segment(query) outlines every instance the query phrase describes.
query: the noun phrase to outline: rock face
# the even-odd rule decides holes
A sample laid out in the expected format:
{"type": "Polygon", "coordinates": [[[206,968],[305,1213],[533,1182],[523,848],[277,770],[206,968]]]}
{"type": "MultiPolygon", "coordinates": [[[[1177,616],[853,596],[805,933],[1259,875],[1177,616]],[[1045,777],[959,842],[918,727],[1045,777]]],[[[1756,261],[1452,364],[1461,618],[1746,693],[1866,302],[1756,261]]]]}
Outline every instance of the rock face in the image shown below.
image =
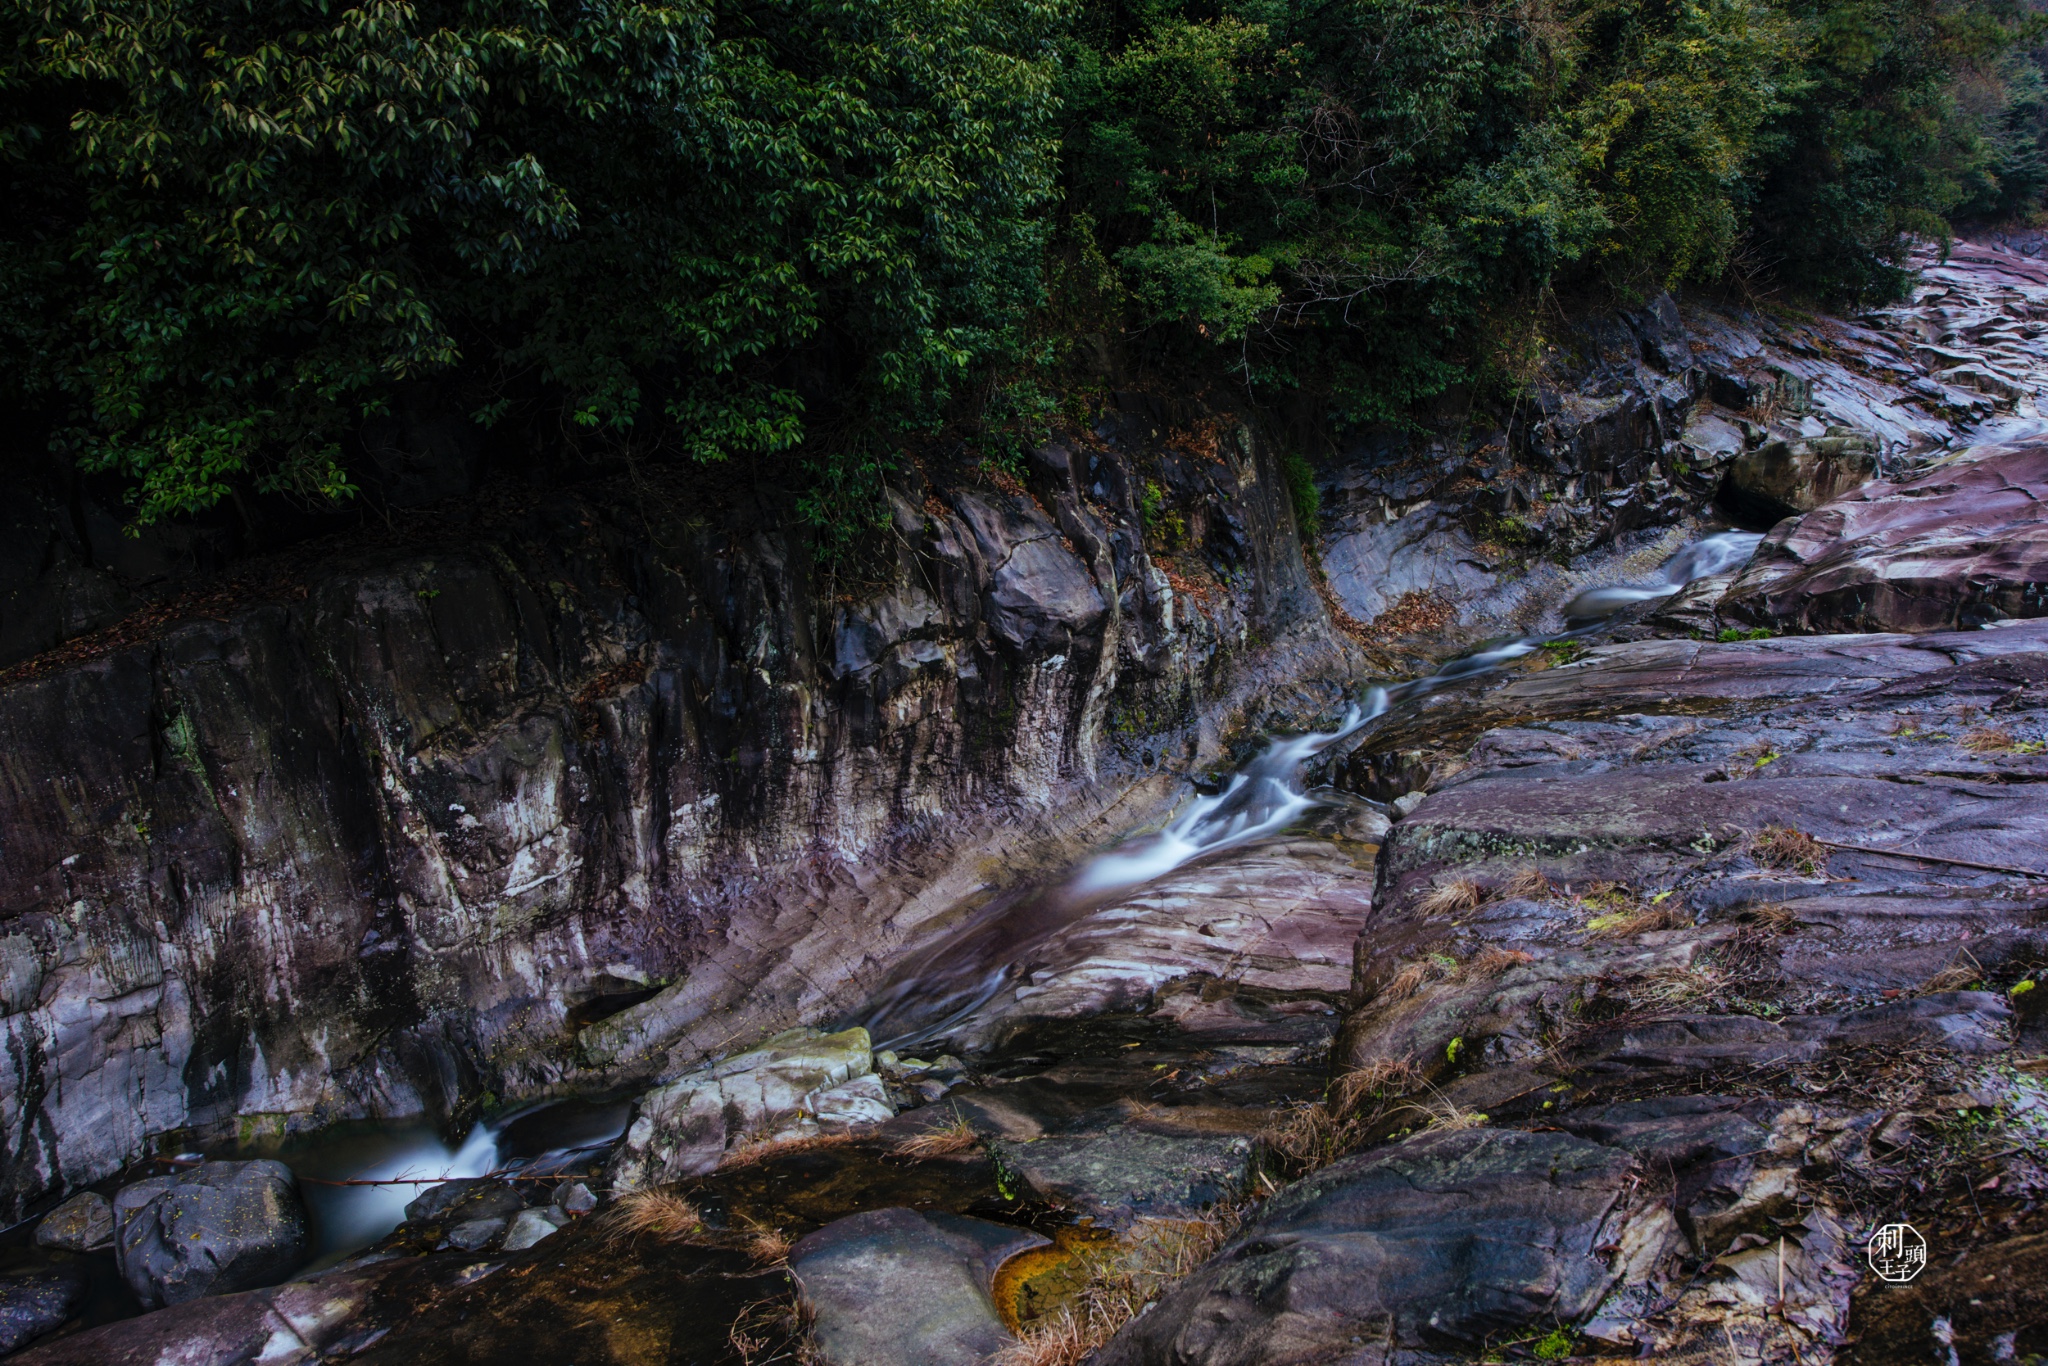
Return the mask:
{"type": "Polygon", "coordinates": [[[978,1366],[1013,1341],[989,1295],[1000,1264],[1021,1252],[1049,1245],[1049,1239],[1027,1230],[959,1216],[892,1208],[856,1215],[835,1222],[802,1239],[790,1253],[790,1266],[814,1319],[812,1342],[825,1366],[978,1366]]]}
{"type": "Polygon", "coordinates": [[[122,1275],[139,1300],[150,1309],[268,1285],[283,1279],[305,1262],[308,1249],[307,1221],[290,1168],[274,1161],[209,1162],[177,1175],[146,1179],[121,1189],[113,1203],[117,1252],[122,1275]]]}
{"type": "Polygon", "coordinates": [[[1103,1356],[1104,1366],[1250,1366],[1336,1359],[1377,1365],[1412,1351],[1470,1349],[1533,1324],[1580,1319],[1598,1303],[1617,1275],[1599,1249],[1622,1227],[1619,1216],[1634,1164],[1627,1153],[1563,1134],[1471,1131],[1431,1134],[1335,1164],[1276,1195],[1207,1265],[1119,1336],[1103,1356]]]}
{"type": "Polygon", "coordinates": [[[1174,798],[1180,767],[1220,755],[1219,729],[1251,696],[1319,710],[1357,656],[1331,633],[1302,556],[1275,450],[1241,423],[1128,399],[1105,413],[1084,450],[1050,447],[1032,459],[1029,489],[937,489],[895,502],[879,582],[859,602],[821,602],[784,508],[707,510],[674,489],[596,486],[350,543],[245,575],[239,599],[38,662],[0,683],[0,903],[0,1030],[19,1065],[0,1084],[0,1212],[110,1173],[170,1130],[289,1129],[353,1117],[420,1114],[457,1124],[488,1093],[510,1101],[567,1085],[667,1078],[734,1047],[856,1006],[887,968],[989,879],[1060,858],[1174,798]],[[1173,580],[1153,563],[1138,512],[1139,460],[1184,518],[1173,580]]]}
{"type": "Polygon", "coordinates": [[[1874,441],[1850,428],[1830,428],[1826,436],[1809,440],[1773,440],[1736,457],[1728,466],[1718,498],[1723,506],[1746,523],[1768,525],[1813,509],[1859,489],[1877,474],[1878,466],[1874,441]]]}
{"type": "Polygon", "coordinates": [[[1958,629],[2048,613],[2048,440],[1972,449],[1913,479],[1875,483],[1775,529],[1716,609],[1730,621],[1773,624],[1805,631],[1958,629]]]}

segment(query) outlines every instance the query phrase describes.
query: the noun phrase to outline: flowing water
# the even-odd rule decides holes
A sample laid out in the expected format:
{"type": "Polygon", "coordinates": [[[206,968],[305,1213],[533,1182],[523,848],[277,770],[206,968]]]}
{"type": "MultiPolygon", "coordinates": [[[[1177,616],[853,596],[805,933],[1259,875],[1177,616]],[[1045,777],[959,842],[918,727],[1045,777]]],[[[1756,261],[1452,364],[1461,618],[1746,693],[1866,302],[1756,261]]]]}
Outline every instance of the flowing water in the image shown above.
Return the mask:
{"type": "Polygon", "coordinates": [[[899,969],[865,1011],[842,1022],[865,1024],[878,1047],[904,1050],[941,1040],[1003,991],[1035,945],[1125,892],[1196,860],[1276,834],[1322,803],[1305,779],[1313,760],[1384,713],[1389,706],[1454,683],[1492,673],[1540,649],[1546,641],[1584,636],[1630,605],[1672,596],[1697,579],[1724,573],[1745,563],[1763,538],[1753,532],[1712,533],[1678,551],[1645,584],[1604,586],[1579,593],[1563,610],[1568,629],[1560,636],[1531,635],[1498,642],[1445,662],[1431,673],[1390,687],[1373,687],[1334,730],[1274,739],[1213,794],[1199,795],[1161,829],[1132,838],[1086,861],[1060,881],[1006,891],[982,908],[961,928],[899,969]]]}

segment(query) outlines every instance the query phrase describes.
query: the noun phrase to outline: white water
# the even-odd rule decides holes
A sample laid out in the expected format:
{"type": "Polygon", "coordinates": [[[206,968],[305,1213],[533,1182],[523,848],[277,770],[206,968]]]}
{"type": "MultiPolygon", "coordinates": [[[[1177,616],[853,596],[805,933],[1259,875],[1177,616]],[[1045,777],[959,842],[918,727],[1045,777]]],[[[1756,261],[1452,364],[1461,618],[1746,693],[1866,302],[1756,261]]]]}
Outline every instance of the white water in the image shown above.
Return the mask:
{"type": "Polygon", "coordinates": [[[318,1226],[319,1254],[324,1258],[357,1250],[384,1236],[404,1220],[404,1206],[432,1185],[447,1180],[478,1177],[498,1169],[498,1126],[478,1123],[459,1147],[451,1149],[429,1130],[413,1128],[380,1136],[381,1140],[348,1144],[355,1152],[310,1153],[290,1164],[303,1175],[315,1177],[301,1185],[318,1226]],[[320,1183],[341,1180],[404,1181],[395,1185],[343,1186],[320,1183]]]}
{"type": "Polygon", "coordinates": [[[1600,621],[1635,603],[1673,596],[1692,581],[1730,571],[1748,560],[1762,540],[1762,534],[1732,531],[1710,535],[1683,548],[1661,567],[1655,580],[1647,584],[1602,586],[1581,592],[1565,606],[1563,613],[1568,623],[1600,621]]]}
{"type": "Polygon", "coordinates": [[[1093,896],[1149,882],[1201,855],[1242,844],[1279,831],[1318,804],[1300,785],[1301,770],[1310,758],[1355,732],[1387,709],[1387,692],[1374,687],[1362,706],[1352,708],[1338,729],[1271,741],[1263,752],[1232,776],[1220,793],[1199,797],[1158,833],[1139,837],[1085,863],[1068,884],[1077,895],[1093,896]]]}
{"type": "MultiPolygon", "coordinates": [[[[1452,683],[1488,674],[1541,648],[1545,637],[1524,637],[1493,645],[1447,661],[1430,674],[1384,689],[1375,687],[1335,730],[1273,740],[1216,794],[1198,796],[1160,830],[1135,837],[1082,863],[1069,877],[1044,886],[1013,889],[983,907],[949,938],[900,967],[857,1022],[865,1025],[881,1047],[901,1049],[943,1038],[997,995],[1036,945],[1115,895],[1169,873],[1193,860],[1277,833],[1320,804],[1303,783],[1308,762],[1385,712],[1391,702],[1404,701],[1452,683]]],[[[1694,579],[1725,572],[1745,562],[1763,538],[1754,533],[1728,532],[1711,535],[1683,548],[1661,566],[1653,583],[1589,589],[1567,604],[1568,636],[1580,635],[1628,605],[1674,594],[1694,579]]]]}

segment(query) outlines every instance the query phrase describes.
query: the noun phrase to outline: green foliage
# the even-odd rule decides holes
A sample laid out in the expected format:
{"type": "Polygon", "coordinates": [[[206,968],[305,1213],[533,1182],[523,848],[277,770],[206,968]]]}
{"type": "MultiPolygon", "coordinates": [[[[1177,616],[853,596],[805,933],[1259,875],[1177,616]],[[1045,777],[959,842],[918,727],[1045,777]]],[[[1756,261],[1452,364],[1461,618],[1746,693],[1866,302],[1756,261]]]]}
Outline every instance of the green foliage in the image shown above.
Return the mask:
{"type": "Polygon", "coordinates": [[[0,352],[11,388],[59,410],[63,445],[84,464],[133,478],[143,520],[207,507],[241,479],[317,498],[349,491],[343,446],[400,384],[461,369],[471,407],[488,420],[537,407],[572,432],[708,460],[791,450],[807,438],[820,400],[872,424],[929,422],[964,373],[1011,346],[1014,319],[1037,298],[1042,205],[1051,189],[1049,37],[1058,11],[1038,0],[590,0],[555,7],[530,0],[371,0],[356,9],[316,0],[54,0],[0,10],[0,352]]]}
{"type": "MultiPolygon", "coordinates": [[[[1547,292],[1598,287],[1627,297],[1744,268],[1811,295],[1872,295],[1896,288],[1907,233],[1944,235],[1949,213],[2027,214],[2048,190],[2048,89],[2031,54],[2041,24],[2021,0],[773,0],[363,0],[19,0],[0,9],[0,395],[36,415],[71,460],[127,478],[142,521],[200,511],[243,486],[332,501],[359,483],[361,425],[420,392],[530,444],[710,462],[741,457],[800,472],[799,505],[829,555],[868,534],[905,435],[955,422],[978,459],[1010,471],[1059,411],[1060,359],[1121,336],[1176,364],[1229,365],[1261,401],[1293,392],[1338,423],[1411,421],[1432,402],[1457,412],[1522,384],[1538,351],[1532,321],[1547,292]]],[[[1302,525],[1316,521],[1312,478],[1285,471],[1302,525]]]]}
{"type": "Polygon", "coordinates": [[[1718,633],[1717,640],[1722,643],[1760,640],[1770,638],[1775,634],[1771,628],[1765,627],[1746,629],[1724,628],[1718,633]]]}
{"type": "Polygon", "coordinates": [[[1305,544],[1315,545],[1320,537],[1320,517],[1321,501],[1313,467],[1299,452],[1290,449],[1282,456],[1282,473],[1286,481],[1298,531],[1305,544]]]}
{"type": "Polygon", "coordinates": [[[1532,1356],[1540,1360],[1563,1360],[1574,1355],[1575,1336],[1567,1327],[1559,1326],[1546,1336],[1531,1345],[1532,1356]]]}

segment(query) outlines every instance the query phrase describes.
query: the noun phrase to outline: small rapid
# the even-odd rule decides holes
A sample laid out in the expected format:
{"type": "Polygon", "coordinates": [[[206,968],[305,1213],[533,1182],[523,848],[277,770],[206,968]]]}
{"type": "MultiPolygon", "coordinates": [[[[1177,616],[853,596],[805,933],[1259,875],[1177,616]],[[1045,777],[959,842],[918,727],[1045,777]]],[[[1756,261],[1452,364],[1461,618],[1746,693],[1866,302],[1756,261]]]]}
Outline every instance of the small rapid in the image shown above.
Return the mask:
{"type": "Polygon", "coordinates": [[[1557,635],[1532,635],[1499,642],[1446,661],[1430,673],[1389,686],[1370,688],[1334,729],[1272,739],[1216,792],[1199,794],[1160,829],[1134,836],[1084,861],[1062,879],[1003,892],[968,918],[961,928],[899,968],[863,1012],[842,1022],[866,1025],[878,1048],[904,1050],[943,1039],[996,997],[1026,965],[1032,949],[1069,924],[1127,892],[1195,861],[1275,835],[1324,802],[1305,780],[1313,760],[1383,715],[1390,706],[1449,685],[1494,673],[1556,640],[1584,637],[1629,606],[1674,595],[1691,582],[1734,569],[1746,561],[1763,538],[1755,533],[1725,532],[1708,535],[1673,554],[1650,582],[1597,587],[1580,593],[1564,607],[1565,631],[1557,635]]]}

